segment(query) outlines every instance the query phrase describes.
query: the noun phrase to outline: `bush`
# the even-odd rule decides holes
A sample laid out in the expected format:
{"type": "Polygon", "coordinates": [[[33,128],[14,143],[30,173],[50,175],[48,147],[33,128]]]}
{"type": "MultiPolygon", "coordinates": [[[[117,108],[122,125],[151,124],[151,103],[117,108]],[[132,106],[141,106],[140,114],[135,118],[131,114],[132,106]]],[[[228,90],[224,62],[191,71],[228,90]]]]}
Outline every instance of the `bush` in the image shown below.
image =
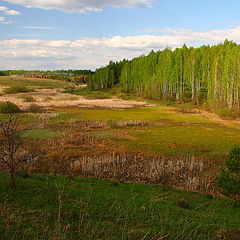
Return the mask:
{"type": "Polygon", "coordinates": [[[223,108],[218,109],[216,113],[221,117],[224,118],[229,118],[234,119],[239,118],[240,114],[239,112],[231,109],[227,107],[223,107],[223,108]]]}
{"type": "Polygon", "coordinates": [[[179,111],[182,113],[186,114],[187,113],[196,113],[196,110],[194,110],[194,105],[191,103],[182,103],[179,107],[179,111]]]}
{"type": "Polygon", "coordinates": [[[236,200],[239,198],[240,194],[240,187],[239,189],[240,183],[240,146],[238,145],[234,145],[229,154],[228,158],[226,162],[226,166],[222,167],[220,171],[217,176],[217,184],[221,193],[232,198],[236,200]]]}
{"type": "Polygon", "coordinates": [[[36,100],[33,96],[27,95],[23,95],[22,94],[21,99],[23,99],[24,102],[36,102],[36,100]]]}
{"type": "Polygon", "coordinates": [[[7,102],[1,102],[0,105],[0,113],[8,114],[9,113],[17,113],[21,112],[20,108],[15,104],[9,101],[5,101],[7,102]]]}
{"type": "Polygon", "coordinates": [[[34,90],[29,89],[24,86],[13,86],[11,87],[10,87],[4,90],[5,95],[6,94],[10,94],[21,93],[33,91],[34,90]]]}
{"type": "Polygon", "coordinates": [[[28,108],[27,110],[32,113],[42,113],[43,111],[43,109],[41,108],[42,107],[36,104],[31,104],[28,108]]]}

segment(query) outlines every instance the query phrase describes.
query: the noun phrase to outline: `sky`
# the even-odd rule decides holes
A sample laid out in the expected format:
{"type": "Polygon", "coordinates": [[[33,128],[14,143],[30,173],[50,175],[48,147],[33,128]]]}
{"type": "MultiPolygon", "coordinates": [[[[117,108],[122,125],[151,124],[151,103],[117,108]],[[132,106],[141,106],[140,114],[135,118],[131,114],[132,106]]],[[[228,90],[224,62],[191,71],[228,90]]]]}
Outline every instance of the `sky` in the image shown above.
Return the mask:
{"type": "Polygon", "coordinates": [[[152,50],[157,51],[168,47],[173,49],[184,44],[188,46],[212,45],[222,42],[226,39],[240,43],[240,17],[239,13],[240,5],[240,0],[154,0],[8,0],[0,1],[0,69],[35,69],[44,70],[67,69],[95,69],[105,65],[111,60],[116,61],[133,58],[148,53],[152,50]]]}

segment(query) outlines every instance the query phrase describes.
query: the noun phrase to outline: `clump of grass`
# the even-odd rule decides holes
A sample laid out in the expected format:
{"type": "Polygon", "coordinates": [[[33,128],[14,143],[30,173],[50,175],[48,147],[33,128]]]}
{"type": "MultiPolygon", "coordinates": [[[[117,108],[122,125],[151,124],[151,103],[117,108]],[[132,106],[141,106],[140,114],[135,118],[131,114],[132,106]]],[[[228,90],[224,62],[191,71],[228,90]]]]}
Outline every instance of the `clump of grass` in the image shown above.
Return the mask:
{"type": "Polygon", "coordinates": [[[185,103],[181,104],[178,108],[181,113],[187,114],[191,113],[190,114],[198,113],[197,112],[195,109],[193,104],[191,103],[185,103]]]}
{"type": "Polygon", "coordinates": [[[34,90],[32,89],[27,88],[24,86],[14,86],[10,87],[4,90],[4,93],[7,94],[12,94],[21,93],[30,92],[34,90]]]}
{"type": "Polygon", "coordinates": [[[42,113],[43,111],[42,107],[36,104],[31,104],[28,108],[27,110],[32,113],[42,113]]]}
{"type": "Polygon", "coordinates": [[[223,229],[219,229],[217,232],[216,236],[215,236],[214,240],[235,240],[240,239],[240,231],[238,230],[231,230],[223,229]]]}
{"type": "Polygon", "coordinates": [[[17,113],[21,112],[20,108],[15,104],[9,101],[5,101],[7,102],[1,102],[0,105],[0,113],[8,114],[9,113],[17,113]]]}
{"type": "Polygon", "coordinates": [[[44,102],[48,102],[53,100],[54,99],[48,96],[43,99],[44,102]]]}
{"type": "Polygon", "coordinates": [[[57,100],[62,101],[71,101],[78,100],[78,97],[72,96],[68,96],[60,98],[57,100]]]}
{"type": "Polygon", "coordinates": [[[217,115],[221,117],[222,118],[232,119],[236,119],[240,117],[240,112],[233,109],[231,109],[227,107],[222,107],[224,108],[220,108],[216,111],[217,115]]]}
{"type": "Polygon", "coordinates": [[[191,210],[192,208],[189,204],[189,203],[184,200],[180,200],[176,202],[175,201],[174,205],[180,208],[191,210]]]}
{"type": "Polygon", "coordinates": [[[25,138],[39,140],[44,139],[55,138],[59,137],[59,133],[58,132],[54,132],[46,129],[30,129],[32,130],[27,130],[22,134],[22,138],[25,138]]]}
{"type": "Polygon", "coordinates": [[[131,97],[125,93],[118,93],[116,96],[121,99],[125,100],[129,100],[131,97]]]}
{"type": "Polygon", "coordinates": [[[148,122],[139,120],[135,120],[123,121],[119,121],[109,120],[108,123],[108,125],[112,128],[130,127],[141,126],[147,126],[148,124],[148,122]]]}
{"type": "Polygon", "coordinates": [[[85,95],[85,98],[88,99],[109,99],[112,97],[103,94],[97,93],[99,94],[91,94],[85,95]]]}
{"type": "Polygon", "coordinates": [[[24,95],[20,96],[21,100],[22,98],[24,102],[36,102],[36,100],[33,96],[27,95],[24,95]]]}
{"type": "Polygon", "coordinates": [[[63,90],[68,91],[72,93],[75,88],[75,86],[67,86],[63,88],[65,89],[63,90]]]}

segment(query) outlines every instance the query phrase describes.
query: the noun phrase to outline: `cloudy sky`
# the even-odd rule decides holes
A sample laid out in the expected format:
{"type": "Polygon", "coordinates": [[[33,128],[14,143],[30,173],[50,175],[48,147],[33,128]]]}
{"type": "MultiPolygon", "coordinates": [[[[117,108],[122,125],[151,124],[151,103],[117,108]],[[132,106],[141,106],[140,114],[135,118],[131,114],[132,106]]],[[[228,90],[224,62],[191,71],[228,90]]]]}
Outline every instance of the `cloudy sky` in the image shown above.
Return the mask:
{"type": "Polygon", "coordinates": [[[111,60],[129,59],[147,53],[152,50],[158,50],[167,47],[181,47],[184,43],[190,46],[198,46],[204,44],[214,44],[229,39],[240,43],[240,17],[239,13],[240,5],[240,0],[121,0],[6,0],[0,2],[0,69],[94,69],[104,65],[111,60]]]}

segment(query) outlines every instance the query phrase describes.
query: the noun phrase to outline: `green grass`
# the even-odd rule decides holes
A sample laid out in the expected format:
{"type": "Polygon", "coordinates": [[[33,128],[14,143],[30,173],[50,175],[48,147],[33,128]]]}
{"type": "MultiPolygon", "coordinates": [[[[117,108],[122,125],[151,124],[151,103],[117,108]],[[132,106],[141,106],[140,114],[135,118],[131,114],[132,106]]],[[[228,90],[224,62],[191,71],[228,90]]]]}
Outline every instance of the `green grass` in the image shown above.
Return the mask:
{"type": "MultiPolygon", "coordinates": [[[[146,107],[130,109],[122,110],[100,109],[56,109],[64,114],[62,115],[68,115],[71,119],[74,115],[76,118],[80,118],[80,120],[104,121],[114,121],[121,120],[125,121],[130,120],[139,120],[146,121],[155,122],[163,120],[167,120],[174,121],[182,123],[192,123],[196,124],[201,123],[212,123],[212,122],[200,116],[192,114],[186,115],[179,113],[175,112],[173,107],[159,106],[155,107],[146,107]]],[[[61,119],[61,115],[59,118],[61,119]]]]}
{"type": "Polygon", "coordinates": [[[23,138],[27,138],[35,140],[40,140],[44,139],[55,138],[60,137],[60,133],[58,132],[54,132],[50,130],[44,129],[34,129],[30,130],[27,130],[23,132],[22,136],[23,138]]]}
{"type": "Polygon", "coordinates": [[[77,178],[73,181],[63,177],[31,176],[27,178],[18,178],[16,188],[11,190],[7,189],[7,177],[3,174],[0,178],[0,239],[42,239],[60,239],[64,240],[89,239],[115,240],[129,239],[134,240],[145,239],[149,240],[156,239],[166,236],[168,240],[200,240],[213,239],[218,229],[240,229],[240,208],[233,208],[231,201],[205,195],[177,190],[160,186],[118,182],[105,180],[77,178]],[[187,209],[180,206],[182,201],[187,205],[187,209]]]}
{"type": "Polygon", "coordinates": [[[97,130],[91,134],[105,138],[111,138],[132,149],[139,149],[151,151],[157,153],[161,153],[171,155],[176,155],[209,154],[226,155],[230,150],[232,145],[240,143],[239,135],[240,133],[239,129],[226,127],[215,122],[204,118],[198,114],[183,114],[176,111],[174,107],[164,106],[158,106],[156,107],[146,107],[135,109],[128,109],[123,111],[102,109],[60,109],[60,116],[49,121],[54,123],[59,121],[64,122],[68,122],[72,119],[82,121],[88,120],[93,121],[103,121],[110,122],[119,121],[140,120],[149,122],[150,126],[140,127],[133,127],[102,130],[97,130]],[[123,137],[121,136],[130,136],[130,138],[123,137]]]}
{"type": "Polygon", "coordinates": [[[202,154],[227,155],[232,146],[240,143],[239,135],[240,131],[223,127],[209,126],[177,126],[177,124],[172,126],[165,125],[156,127],[154,126],[139,127],[119,129],[114,129],[102,131],[95,131],[94,135],[106,138],[111,138],[128,147],[134,149],[148,150],[157,153],[161,153],[169,155],[195,155],[202,154]],[[121,136],[130,136],[129,140],[124,137],[121,136]]]}
{"type": "Polygon", "coordinates": [[[6,94],[10,94],[23,93],[34,91],[31,89],[25,87],[27,86],[11,86],[11,87],[4,89],[4,93],[6,94]]]}
{"type": "Polygon", "coordinates": [[[56,88],[63,88],[69,86],[74,86],[74,84],[72,83],[68,83],[63,81],[57,80],[42,79],[34,78],[30,78],[12,77],[0,77],[0,86],[10,86],[8,87],[19,86],[31,87],[40,88],[49,88],[47,89],[56,88]]]}

